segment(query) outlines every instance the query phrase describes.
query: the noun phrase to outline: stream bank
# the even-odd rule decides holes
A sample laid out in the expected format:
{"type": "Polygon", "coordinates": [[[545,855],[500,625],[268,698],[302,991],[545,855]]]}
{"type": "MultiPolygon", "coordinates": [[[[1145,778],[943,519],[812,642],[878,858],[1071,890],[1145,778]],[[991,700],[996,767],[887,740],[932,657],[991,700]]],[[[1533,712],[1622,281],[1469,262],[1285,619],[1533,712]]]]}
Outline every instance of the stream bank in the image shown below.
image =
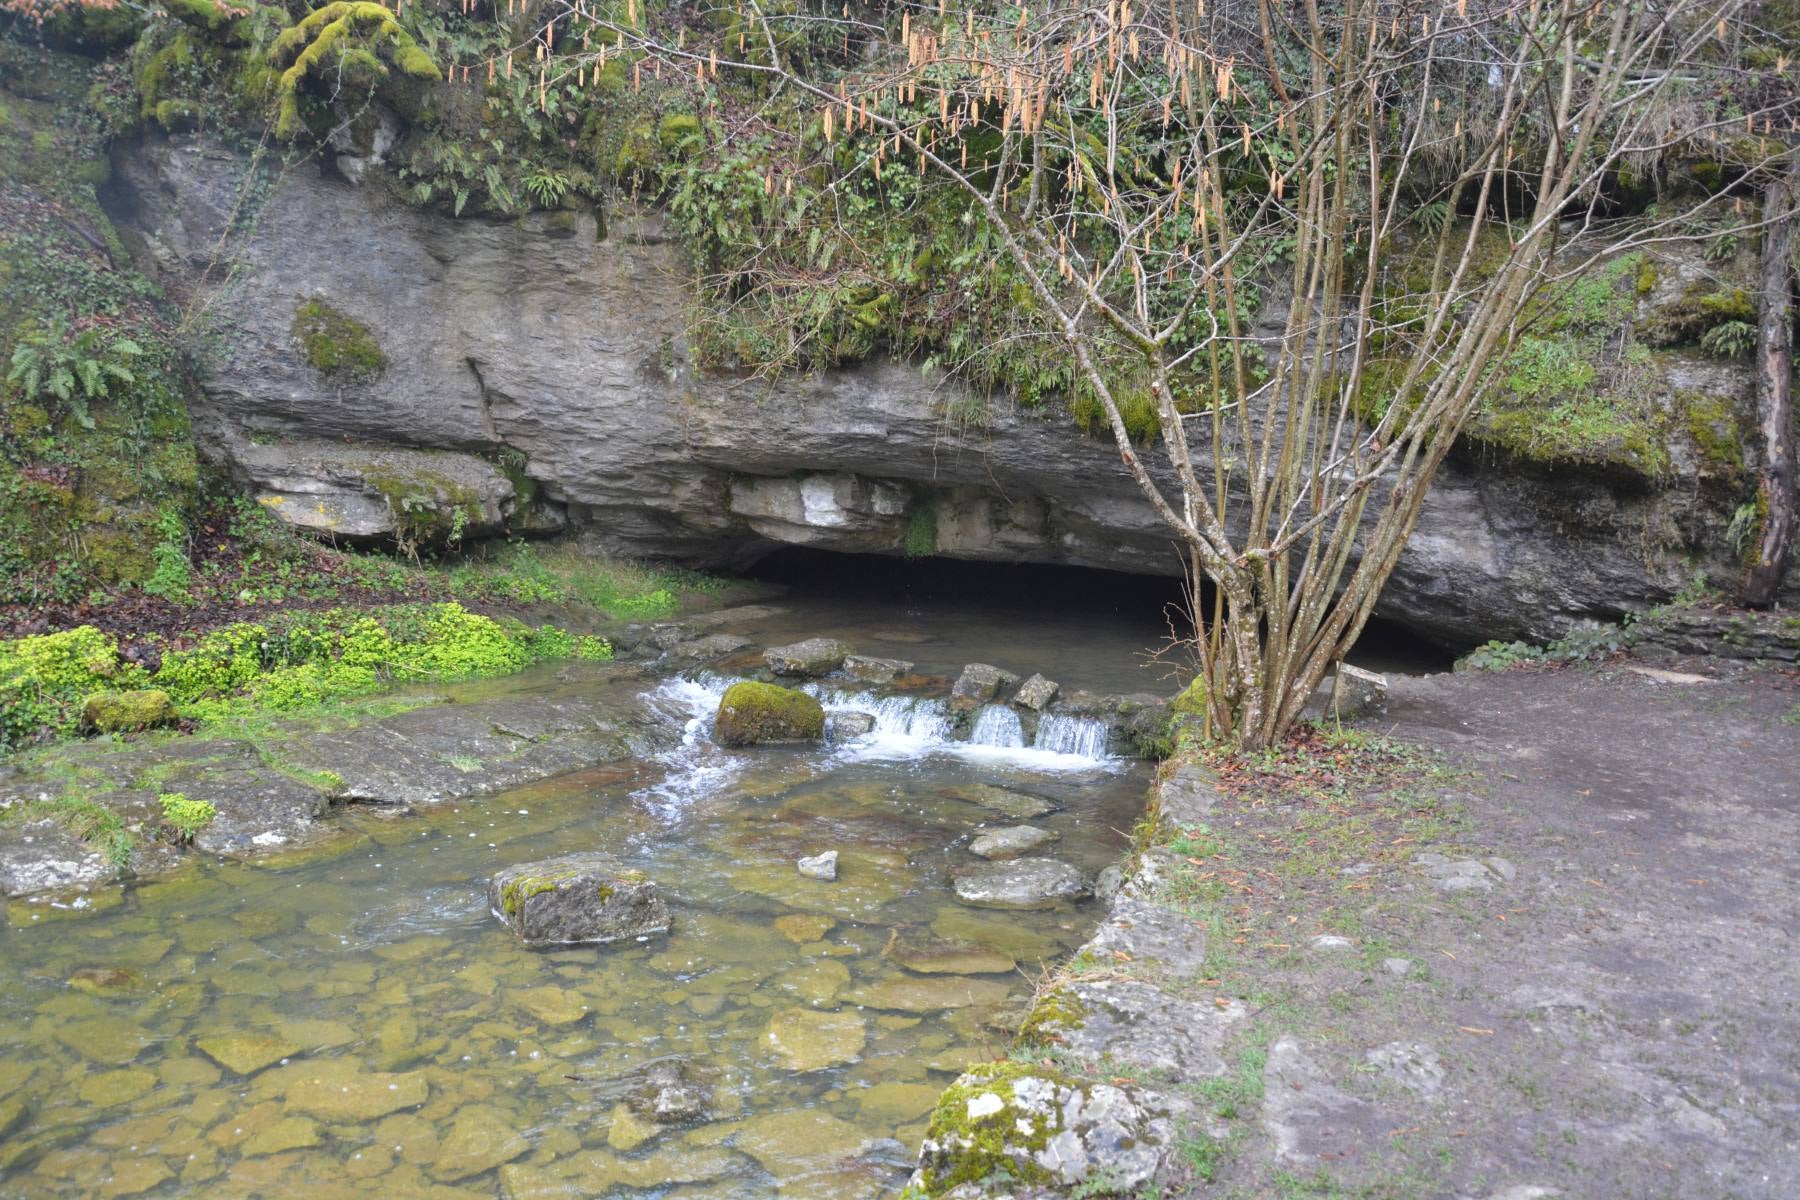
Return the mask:
{"type": "Polygon", "coordinates": [[[1671,1195],[1708,1200],[1787,1197],[1800,1173],[1800,1072],[1792,998],[1799,984],[1788,934],[1800,921],[1790,844],[1800,801],[1793,766],[1800,748],[1800,686],[1791,669],[1759,662],[1680,655],[1652,644],[1602,664],[1396,678],[1389,713],[1338,734],[1314,734],[1262,764],[1219,759],[1167,767],[1153,794],[1154,827],[1100,929],[1044,989],[1009,1062],[963,1076],[935,1110],[914,1187],[929,1196],[1143,1195],[1460,1197],[1475,1200],[1671,1195]]]}

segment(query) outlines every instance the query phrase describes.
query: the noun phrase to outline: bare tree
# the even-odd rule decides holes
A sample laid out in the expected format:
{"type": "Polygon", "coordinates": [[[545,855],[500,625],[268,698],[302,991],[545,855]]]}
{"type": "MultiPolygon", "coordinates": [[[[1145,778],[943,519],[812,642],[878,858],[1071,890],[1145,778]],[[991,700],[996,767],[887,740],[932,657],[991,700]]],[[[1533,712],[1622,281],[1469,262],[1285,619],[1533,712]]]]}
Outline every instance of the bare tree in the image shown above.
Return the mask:
{"type": "Polygon", "coordinates": [[[1758,607],[1772,605],[1786,570],[1796,525],[1792,393],[1793,375],[1792,336],[1794,275],[1792,226],[1800,217],[1800,157],[1796,157],[1786,174],[1767,186],[1764,201],[1766,224],[1761,260],[1757,353],[1758,424],[1762,450],[1755,503],[1760,520],[1741,595],[1746,604],[1758,607]]]}

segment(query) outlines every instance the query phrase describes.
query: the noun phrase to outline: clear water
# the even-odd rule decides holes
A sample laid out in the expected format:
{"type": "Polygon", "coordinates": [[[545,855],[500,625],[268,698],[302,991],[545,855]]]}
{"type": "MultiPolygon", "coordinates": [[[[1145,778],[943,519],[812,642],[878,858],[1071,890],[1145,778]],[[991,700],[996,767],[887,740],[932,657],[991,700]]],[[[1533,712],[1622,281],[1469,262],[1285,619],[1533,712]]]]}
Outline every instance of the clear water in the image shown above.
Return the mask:
{"type": "MultiPolygon", "coordinates": [[[[0,942],[0,1196],[482,1196],[507,1195],[706,1197],[877,1197],[901,1181],[934,1095],[963,1064],[1001,1052],[1005,1027],[1042,968],[1086,938],[1094,906],[1023,914],[962,907],[947,886],[974,828],[1011,823],[956,793],[978,783],[1033,793],[1060,806],[1038,822],[1062,835],[1055,853],[1093,874],[1113,860],[1142,805],[1144,768],[1102,758],[1103,733],[1084,723],[1043,721],[1034,740],[990,709],[977,742],[952,741],[946,710],[933,700],[820,690],[828,707],[872,712],[875,732],[838,747],[727,752],[711,744],[706,721],[726,680],[608,681],[620,705],[646,705],[684,735],[661,760],[618,764],[406,818],[343,809],[352,843],[304,860],[258,866],[213,861],[80,913],[14,905],[0,942]],[[674,933],[642,946],[524,951],[486,910],[484,882],[499,866],[578,849],[605,849],[660,881],[674,908],[674,933]],[[622,1099],[653,1066],[683,1061],[710,1105],[710,1119],[657,1131],[634,1120],[622,1099]],[[219,1066],[200,1045],[225,1037],[286,1054],[245,1074],[219,1066]],[[948,943],[985,974],[925,973],[901,965],[948,943]],[[831,847],[842,855],[838,883],[802,879],[794,859],[831,847]],[[800,1051],[820,1061],[802,1070],[780,1050],[782,1033],[815,1021],[829,1016],[800,1051]]],[[[1002,666],[1060,675],[1068,686],[1116,687],[1118,645],[1154,642],[1155,627],[1119,620],[1080,649],[1015,628],[1002,666]]],[[[935,659],[992,659],[994,620],[931,632],[935,659]]],[[[837,624],[865,649],[883,640],[841,612],[837,624]]],[[[558,685],[541,673],[511,685],[540,693],[558,685]]]]}

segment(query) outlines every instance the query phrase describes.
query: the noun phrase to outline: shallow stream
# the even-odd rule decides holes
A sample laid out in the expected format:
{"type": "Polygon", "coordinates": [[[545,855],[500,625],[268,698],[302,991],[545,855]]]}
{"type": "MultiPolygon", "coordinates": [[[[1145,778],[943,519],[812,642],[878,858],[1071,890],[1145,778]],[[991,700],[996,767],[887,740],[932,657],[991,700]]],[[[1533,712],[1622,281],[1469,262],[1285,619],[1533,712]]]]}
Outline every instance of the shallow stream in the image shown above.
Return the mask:
{"type": "MultiPolygon", "coordinates": [[[[1033,822],[1061,837],[1048,851],[1092,876],[1115,859],[1141,807],[1147,769],[1103,754],[1093,728],[1046,723],[1029,746],[1004,713],[983,714],[974,744],[950,738],[939,705],[825,692],[827,706],[875,711],[876,733],[844,747],[726,752],[711,745],[706,722],[724,678],[642,679],[625,670],[577,685],[544,670],[500,685],[515,696],[597,687],[660,716],[672,744],[658,759],[617,764],[402,818],[350,806],[339,813],[354,844],[275,866],[212,861],[83,913],[14,905],[0,944],[0,1195],[465,1196],[849,1197],[886,1195],[903,1180],[936,1092],[966,1063],[996,1055],[1042,967],[1086,939],[1095,905],[1022,913],[961,905],[948,886],[976,828],[1018,823],[986,807],[996,787],[1046,800],[1055,810],[1033,822]],[[641,945],[528,952],[488,913],[483,889],[497,867],[576,850],[607,850],[658,881],[674,908],[673,934],[641,945]],[[659,1127],[632,1102],[650,1079],[700,1103],[705,1115],[659,1127]],[[801,878],[794,860],[828,848],[842,854],[837,883],[801,878]]],[[[1100,691],[1168,690],[1136,657],[1163,633],[1158,607],[1044,596],[1059,616],[1034,622],[1014,598],[795,604],[748,633],[763,644],[814,632],[847,636],[862,652],[906,657],[937,673],[974,659],[1100,691]]]]}

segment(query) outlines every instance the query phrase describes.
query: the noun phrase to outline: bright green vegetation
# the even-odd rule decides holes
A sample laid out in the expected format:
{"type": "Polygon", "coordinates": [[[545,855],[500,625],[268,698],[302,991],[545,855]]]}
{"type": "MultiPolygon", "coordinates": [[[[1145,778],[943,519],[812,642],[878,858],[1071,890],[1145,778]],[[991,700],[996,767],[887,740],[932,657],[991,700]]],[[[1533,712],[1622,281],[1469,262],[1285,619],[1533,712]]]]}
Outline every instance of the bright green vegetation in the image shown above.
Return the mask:
{"type": "Polygon", "coordinates": [[[715,725],[715,736],[722,746],[745,746],[763,743],[816,740],[824,736],[824,713],[819,701],[799,690],[753,681],[740,681],[727,689],[721,700],[715,725]]]}
{"type": "Polygon", "coordinates": [[[621,621],[666,618],[679,610],[681,592],[715,593],[725,585],[721,579],[695,572],[645,566],[590,556],[571,548],[552,548],[519,542],[443,569],[450,590],[459,597],[526,604],[587,605],[621,621]]]}
{"type": "Polygon", "coordinates": [[[348,74],[350,84],[367,84],[389,72],[376,50],[384,51],[405,76],[426,79],[442,78],[434,61],[397,22],[394,13],[383,5],[365,0],[338,0],[315,9],[280,34],[269,47],[266,56],[271,65],[289,64],[278,79],[277,133],[288,138],[303,130],[300,108],[300,84],[312,71],[348,74]]]}
{"type": "Polygon", "coordinates": [[[174,841],[178,844],[191,844],[196,836],[212,822],[216,815],[216,807],[208,801],[191,799],[182,793],[161,793],[158,798],[165,824],[172,832],[174,841]]]}
{"type": "Polygon", "coordinates": [[[1496,369],[1481,412],[1471,424],[1470,436],[1529,460],[1620,466],[1652,479],[1667,473],[1671,462],[1655,396],[1662,387],[1651,350],[1631,338],[1644,259],[1640,254],[1619,257],[1596,271],[1546,292],[1531,315],[1532,327],[1496,369]]]}
{"type": "Polygon", "coordinates": [[[152,685],[186,717],[203,721],[231,720],[258,713],[292,712],[410,682],[441,681],[509,674],[541,661],[575,658],[605,660],[612,649],[603,639],[550,626],[530,627],[515,618],[481,616],[451,602],[280,614],[265,621],[234,624],[204,634],[190,646],[165,652],[154,674],[121,659],[117,642],[91,627],[0,643],[0,745],[15,745],[34,738],[75,732],[85,698],[103,689],[152,685]]]}
{"type": "Polygon", "coordinates": [[[1064,1031],[1080,1029],[1085,1021],[1085,1010],[1074,993],[1065,987],[1054,987],[1044,991],[1036,997],[1017,1033],[1017,1043],[1022,1046],[1053,1046],[1064,1031]]]}
{"type": "Polygon", "coordinates": [[[380,375],[386,368],[386,358],[374,336],[365,325],[322,301],[310,299],[297,307],[292,328],[307,360],[321,374],[349,379],[371,379],[380,375]]]}

